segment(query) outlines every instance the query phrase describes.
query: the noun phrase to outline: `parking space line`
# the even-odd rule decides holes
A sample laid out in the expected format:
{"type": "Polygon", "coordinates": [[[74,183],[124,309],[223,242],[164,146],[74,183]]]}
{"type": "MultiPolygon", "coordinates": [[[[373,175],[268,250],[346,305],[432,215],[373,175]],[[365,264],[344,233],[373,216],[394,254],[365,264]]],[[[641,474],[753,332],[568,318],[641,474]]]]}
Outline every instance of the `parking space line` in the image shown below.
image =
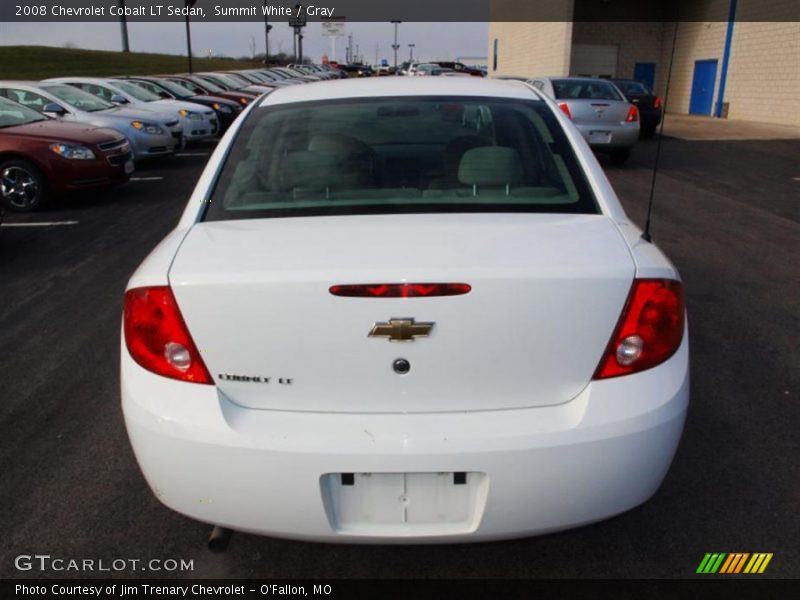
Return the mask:
{"type": "Polygon", "coordinates": [[[151,177],[132,177],[128,180],[133,181],[155,181],[162,180],[165,178],[162,176],[155,176],[151,177]]]}
{"type": "Polygon", "coordinates": [[[211,154],[209,153],[204,153],[200,152],[200,153],[185,152],[183,153],[177,153],[173,156],[180,157],[193,157],[204,156],[208,156],[211,154]]]}
{"type": "Polygon", "coordinates": [[[4,223],[0,224],[0,226],[5,227],[41,227],[58,226],[75,225],[79,223],[79,221],[57,221],[53,222],[26,222],[8,223],[4,223]]]}

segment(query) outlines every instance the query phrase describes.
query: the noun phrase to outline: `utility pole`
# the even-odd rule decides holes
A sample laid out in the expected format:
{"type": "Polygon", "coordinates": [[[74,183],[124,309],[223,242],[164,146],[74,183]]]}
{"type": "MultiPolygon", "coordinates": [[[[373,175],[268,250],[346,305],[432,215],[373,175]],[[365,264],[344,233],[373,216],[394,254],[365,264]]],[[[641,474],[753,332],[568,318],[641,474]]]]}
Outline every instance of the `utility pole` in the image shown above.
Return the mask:
{"type": "Polygon", "coordinates": [[[300,64],[303,64],[303,49],[302,45],[303,37],[302,28],[298,26],[297,30],[298,44],[298,58],[297,62],[300,64]]]}
{"type": "MultiPolygon", "coordinates": [[[[190,31],[190,22],[189,11],[187,11],[186,18],[186,30],[187,42],[188,64],[190,74],[193,72],[192,59],[191,36],[190,31]]],[[[185,0],[185,6],[187,9],[193,7],[197,0],[185,0]]]]}
{"type": "Polygon", "coordinates": [[[303,13],[303,9],[302,5],[298,4],[295,7],[295,16],[289,18],[288,22],[289,26],[293,28],[294,32],[293,38],[295,43],[294,60],[295,63],[302,63],[302,41],[303,37],[302,32],[302,28],[306,26],[307,16],[303,13]]]}
{"type": "Polygon", "coordinates": [[[125,0],[119,0],[120,14],[121,39],[122,41],[122,52],[130,52],[128,34],[127,25],[127,21],[125,15],[125,0]]]}
{"type": "Polygon", "coordinates": [[[410,48],[409,62],[413,62],[414,59],[413,54],[413,50],[415,46],[415,44],[408,44],[409,50],[410,48]]]}
{"type": "Polygon", "coordinates": [[[394,67],[396,71],[398,60],[398,51],[400,47],[398,43],[398,26],[402,21],[398,20],[394,20],[390,22],[394,25],[394,42],[392,46],[394,53],[394,67]]]}
{"type": "MultiPolygon", "coordinates": [[[[269,24],[266,10],[265,10],[264,15],[265,33],[265,66],[268,67],[269,65],[269,33],[273,26],[269,24]]],[[[268,4],[268,0],[264,0],[264,5],[265,9],[267,8],[268,4]]]]}

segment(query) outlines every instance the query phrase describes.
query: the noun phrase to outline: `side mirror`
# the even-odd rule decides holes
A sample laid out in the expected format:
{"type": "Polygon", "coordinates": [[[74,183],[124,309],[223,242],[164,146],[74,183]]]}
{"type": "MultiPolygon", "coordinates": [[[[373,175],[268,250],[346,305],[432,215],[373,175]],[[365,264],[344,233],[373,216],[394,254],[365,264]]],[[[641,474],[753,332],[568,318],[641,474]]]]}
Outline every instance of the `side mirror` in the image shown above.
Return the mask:
{"type": "Polygon", "coordinates": [[[42,112],[47,115],[50,115],[58,117],[62,116],[68,112],[64,108],[56,103],[48,103],[43,107],[42,112]]]}
{"type": "Polygon", "coordinates": [[[172,99],[172,97],[168,92],[164,91],[160,91],[158,94],[159,97],[163,99],[172,99]]]}
{"type": "Polygon", "coordinates": [[[114,94],[110,99],[112,103],[117,104],[128,104],[129,102],[127,99],[122,96],[118,94],[114,94]]]}

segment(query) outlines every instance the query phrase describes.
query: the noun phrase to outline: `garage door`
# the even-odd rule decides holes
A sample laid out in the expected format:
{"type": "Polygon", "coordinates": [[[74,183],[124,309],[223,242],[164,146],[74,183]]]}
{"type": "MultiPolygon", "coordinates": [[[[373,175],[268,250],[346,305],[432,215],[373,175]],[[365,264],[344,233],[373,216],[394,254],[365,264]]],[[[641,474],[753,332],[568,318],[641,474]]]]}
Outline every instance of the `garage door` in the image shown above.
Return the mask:
{"type": "Polygon", "coordinates": [[[619,49],[617,45],[606,45],[576,44],[572,47],[570,75],[602,77],[612,77],[616,76],[616,72],[619,49]]]}

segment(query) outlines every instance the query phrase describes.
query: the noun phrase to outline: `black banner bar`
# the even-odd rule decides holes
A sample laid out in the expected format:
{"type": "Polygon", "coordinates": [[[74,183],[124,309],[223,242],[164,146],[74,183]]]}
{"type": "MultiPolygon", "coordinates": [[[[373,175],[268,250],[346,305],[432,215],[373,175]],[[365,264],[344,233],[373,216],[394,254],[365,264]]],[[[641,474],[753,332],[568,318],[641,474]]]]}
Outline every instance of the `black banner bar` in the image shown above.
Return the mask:
{"type": "MultiPolygon", "coordinates": [[[[727,21],[729,10],[726,0],[304,0],[276,0],[265,5],[261,0],[199,0],[190,7],[182,0],[127,0],[123,4],[118,0],[1,0],[0,5],[0,22],[118,22],[122,17],[131,22],[159,22],[184,20],[187,13],[194,22],[263,22],[265,14],[271,22],[287,22],[298,17],[298,8],[309,22],[344,18],[350,22],[380,22],[398,20],[408,22],[538,22],[554,21],[593,22],[643,22],[666,21],[717,22],[727,21]]],[[[737,21],[798,21],[800,17],[800,3],[795,0],[765,0],[757,3],[757,11],[742,5],[737,12],[737,21]]]]}
{"type": "Polygon", "coordinates": [[[423,600],[427,599],[488,600],[518,598],[588,600],[603,597],[612,597],[621,600],[646,598],[650,600],[685,598],[721,599],[774,598],[798,597],[800,587],[797,580],[774,580],[737,576],[675,580],[368,580],[196,580],[174,579],[133,580],[119,579],[49,580],[38,579],[22,580],[4,580],[0,586],[0,595],[4,600],[28,598],[77,599],[92,598],[142,600],[157,598],[185,598],[211,600],[262,600],[266,598],[358,599],[371,598],[382,600],[403,599],[423,600]]]}

